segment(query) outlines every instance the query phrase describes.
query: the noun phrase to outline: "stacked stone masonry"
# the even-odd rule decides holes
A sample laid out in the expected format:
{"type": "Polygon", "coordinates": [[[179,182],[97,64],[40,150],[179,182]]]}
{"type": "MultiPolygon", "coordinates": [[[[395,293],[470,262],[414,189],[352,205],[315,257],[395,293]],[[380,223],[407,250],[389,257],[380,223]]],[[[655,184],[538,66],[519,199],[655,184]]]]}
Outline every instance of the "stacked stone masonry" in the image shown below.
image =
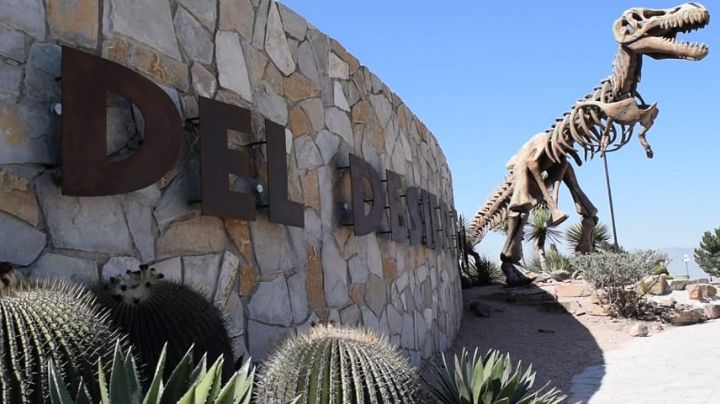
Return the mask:
{"type": "MultiPolygon", "coordinates": [[[[308,328],[314,320],[361,325],[380,331],[409,354],[415,364],[450,345],[461,321],[461,300],[459,280],[452,252],[393,242],[383,235],[353,236],[352,228],[338,224],[334,211],[337,201],[350,198],[348,174],[336,167],[347,165],[348,153],[358,154],[381,173],[388,168],[404,176],[405,185],[425,188],[452,206],[451,174],[436,139],[393,92],[344,48],[284,5],[268,0],[3,0],[0,4],[0,261],[9,261],[32,276],[57,276],[85,283],[134,269],[141,263],[151,263],[170,278],[202,286],[227,313],[236,353],[260,359],[287,333],[308,328]],[[60,100],[61,44],[95,54],[140,72],[162,87],[174,101],[186,127],[184,153],[174,169],[156,184],[131,194],[105,197],[63,197],[58,186],[61,117],[50,111],[60,100]],[[286,126],[290,198],[306,205],[304,229],[270,223],[261,211],[254,223],[199,215],[199,201],[197,128],[191,123],[198,113],[197,96],[209,97],[253,110],[254,134],[233,133],[230,146],[264,139],[264,117],[286,126]]],[[[108,155],[120,159],[138,147],[143,131],[142,114],[123,98],[107,96],[108,155]]],[[[261,182],[266,183],[262,148],[258,148],[255,171],[261,182]]]]}

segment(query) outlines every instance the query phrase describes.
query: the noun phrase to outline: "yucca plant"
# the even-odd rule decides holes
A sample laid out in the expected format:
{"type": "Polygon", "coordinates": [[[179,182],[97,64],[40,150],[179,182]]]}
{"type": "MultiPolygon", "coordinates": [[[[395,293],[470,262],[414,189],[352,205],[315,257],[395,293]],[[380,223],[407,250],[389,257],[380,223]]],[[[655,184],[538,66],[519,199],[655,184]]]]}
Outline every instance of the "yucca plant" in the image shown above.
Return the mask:
{"type": "Polygon", "coordinates": [[[472,286],[483,286],[501,283],[504,279],[501,271],[497,263],[487,257],[478,255],[479,258],[475,258],[471,261],[468,262],[468,268],[461,268],[461,275],[468,279],[472,286]]]}
{"type": "MultiPolygon", "coordinates": [[[[591,236],[592,242],[592,247],[593,251],[597,251],[610,240],[610,234],[607,225],[600,223],[598,223],[593,229],[591,236]]],[[[576,250],[582,238],[582,223],[575,223],[567,228],[565,235],[565,238],[568,246],[574,250],[576,250]]]]}
{"type": "Polygon", "coordinates": [[[223,313],[211,302],[201,290],[166,279],[153,268],[144,265],[137,271],[129,271],[124,275],[110,278],[108,282],[98,284],[93,289],[101,305],[110,311],[111,318],[120,330],[126,333],[137,349],[140,357],[147,363],[157,363],[163,346],[167,343],[167,371],[173,369],[180,361],[191,345],[195,345],[196,362],[203,351],[212,358],[222,355],[227,359],[224,369],[224,375],[227,379],[232,372],[232,359],[233,355],[223,313]]]}
{"type": "Polygon", "coordinates": [[[533,247],[539,260],[542,270],[547,271],[545,247],[546,242],[549,241],[556,243],[562,239],[563,235],[561,231],[550,225],[552,218],[551,210],[545,204],[541,204],[531,211],[528,222],[525,227],[525,238],[533,247]]]}
{"type": "MultiPolygon", "coordinates": [[[[152,380],[147,391],[143,394],[137,367],[131,352],[124,351],[118,343],[115,350],[108,384],[102,364],[98,365],[100,404],[246,404],[250,403],[254,378],[254,368],[251,368],[249,359],[238,371],[234,373],[226,384],[222,385],[223,356],[219,357],[208,370],[207,366],[207,355],[203,355],[196,366],[193,360],[193,347],[189,349],[175,368],[171,372],[167,380],[163,378],[166,356],[166,347],[162,349],[152,380]]],[[[48,378],[50,386],[50,398],[52,404],[88,404],[92,402],[84,385],[80,383],[74,398],[60,378],[52,360],[48,366],[48,378]]]]}
{"type": "Polygon", "coordinates": [[[413,370],[409,364],[384,337],[380,337],[369,331],[330,325],[316,325],[308,333],[289,338],[266,362],[260,372],[256,398],[258,403],[268,404],[305,403],[321,404],[330,403],[416,403],[418,384],[413,370]]]}
{"type": "MultiPolygon", "coordinates": [[[[120,337],[105,313],[96,304],[94,295],[81,286],[74,286],[58,280],[42,280],[28,281],[20,280],[8,273],[3,273],[0,294],[0,402],[16,404],[46,402],[49,392],[46,376],[48,360],[52,360],[58,372],[66,382],[75,385],[84,380],[94,380],[99,360],[112,358],[114,341],[120,337]]],[[[127,344],[121,339],[120,345],[127,344]]],[[[85,393],[93,394],[92,390],[85,393]]]]}
{"type": "Polygon", "coordinates": [[[523,372],[520,362],[514,369],[509,354],[502,355],[497,351],[491,350],[483,357],[475,350],[471,358],[467,350],[463,348],[459,357],[455,354],[453,367],[448,364],[444,354],[442,356],[442,366],[435,365],[432,371],[432,378],[424,380],[426,386],[438,401],[445,404],[560,404],[567,398],[555,389],[546,390],[547,385],[531,394],[530,390],[534,384],[535,374],[530,366],[523,372]]]}

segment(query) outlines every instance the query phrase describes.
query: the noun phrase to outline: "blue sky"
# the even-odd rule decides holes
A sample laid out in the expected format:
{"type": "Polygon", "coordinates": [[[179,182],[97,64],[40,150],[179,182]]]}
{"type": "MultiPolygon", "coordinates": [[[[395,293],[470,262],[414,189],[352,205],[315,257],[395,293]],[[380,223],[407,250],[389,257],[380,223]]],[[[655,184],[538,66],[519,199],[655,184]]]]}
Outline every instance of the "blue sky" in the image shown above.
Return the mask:
{"type": "MultiPolygon", "coordinates": [[[[667,1],[549,1],[461,2],[364,0],[360,2],[320,0],[285,0],[288,5],[321,30],[336,39],[395,91],[437,137],[449,161],[453,176],[456,210],[471,217],[506,174],[504,165],[526,140],[550,126],[560,116],[610,73],[616,48],[611,29],[612,22],[627,8],[640,5],[665,9],[680,3],[667,1]]],[[[608,155],[619,242],[627,248],[695,247],[704,231],[720,226],[718,178],[720,145],[720,46],[718,25],[712,23],[702,31],[679,35],[682,39],[709,43],[711,52],[702,62],[645,59],[639,91],[647,102],[658,102],[660,114],[647,136],[656,154],[652,160],[647,159],[636,138],[622,149],[608,155]]],[[[595,158],[576,170],[581,186],[599,209],[600,222],[610,223],[602,160],[595,158]]],[[[578,222],[569,194],[562,189],[560,207],[571,215],[566,224],[578,222]]],[[[490,235],[478,249],[496,256],[502,239],[490,235]]],[[[705,3],[712,15],[720,16],[720,2],[705,3]]]]}

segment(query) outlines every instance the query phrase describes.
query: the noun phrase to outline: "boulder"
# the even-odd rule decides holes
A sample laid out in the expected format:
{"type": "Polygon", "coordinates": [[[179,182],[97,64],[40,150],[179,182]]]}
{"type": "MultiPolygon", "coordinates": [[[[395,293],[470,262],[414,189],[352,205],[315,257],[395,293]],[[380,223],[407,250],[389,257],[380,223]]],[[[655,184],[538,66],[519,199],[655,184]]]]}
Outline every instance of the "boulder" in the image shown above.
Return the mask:
{"type": "Polygon", "coordinates": [[[571,276],[570,272],[563,270],[559,270],[555,271],[552,271],[550,275],[554,280],[559,282],[567,280],[571,278],[571,276]]]}
{"type": "Polygon", "coordinates": [[[657,323],[653,323],[651,326],[652,331],[657,332],[663,331],[664,329],[664,328],[661,324],[657,323]]]}
{"type": "Polygon", "coordinates": [[[669,298],[659,301],[660,306],[668,308],[674,308],[676,304],[676,300],[672,298],[669,298]]]}
{"type": "Polygon", "coordinates": [[[549,291],[539,288],[528,288],[524,289],[513,290],[508,294],[506,294],[505,302],[525,305],[536,305],[546,301],[552,301],[556,299],[556,296],[549,291]]]}
{"type": "Polygon", "coordinates": [[[630,329],[630,335],[634,337],[644,337],[648,336],[649,330],[648,332],[648,327],[644,323],[638,322],[637,321],[630,329]]]}
{"type": "Polygon", "coordinates": [[[559,284],[555,286],[555,291],[558,297],[583,297],[590,296],[591,292],[590,288],[588,287],[586,283],[582,282],[583,283],[567,283],[559,284]]]}
{"type": "Polygon", "coordinates": [[[543,283],[548,282],[548,281],[553,278],[549,275],[547,274],[529,274],[528,277],[530,277],[534,283],[543,283]]]}
{"type": "Polygon", "coordinates": [[[715,286],[708,284],[706,286],[705,296],[708,297],[713,297],[717,295],[717,290],[715,286]]]}
{"type": "Polygon", "coordinates": [[[643,279],[638,285],[638,291],[640,294],[663,295],[670,293],[672,289],[670,287],[664,275],[652,275],[643,279]]]}
{"type": "Polygon", "coordinates": [[[580,314],[584,314],[584,311],[581,305],[578,301],[572,300],[568,300],[570,301],[564,301],[558,302],[559,304],[563,306],[566,311],[570,313],[580,315],[580,314]]]}
{"type": "Polygon", "coordinates": [[[709,320],[711,319],[715,319],[720,318],[720,304],[716,304],[708,303],[703,305],[703,309],[705,317],[709,320]]]}
{"type": "Polygon", "coordinates": [[[705,296],[707,285],[699,284],[693,284],[687,286],[688,297],[693,300],[702,300],[705,296]]]}
{"type": "Polygon", "coordinates": [[[685,290],[688,284],[688,280],[684,280],[672,279],[669,284],[672,290],[685,290]]]}
{"type": "Polygon", "coordinates": [[[587,303],[589,304],[584,304],[583,303],[582,308],[586,314],[594,316],[609,316],[608,312],[605,308],[598,304],[594,303],[587,303]]]}
{"type": "Polygon", "coordinates": [[[477,317],[488,317],[490,316],[491,308],[490,306],[479,301],[475,301],[471,303],[469,307],[470,311],[474,313],[477,317]]]}
{"type": "Polygon", "coordinates": [[[688,308],[682,307],[667,313],[667,319],[672,325],[679,326],[689,325],[697,323],[701,321],[703,314],[699,310],[692,308],[688,308]]]}

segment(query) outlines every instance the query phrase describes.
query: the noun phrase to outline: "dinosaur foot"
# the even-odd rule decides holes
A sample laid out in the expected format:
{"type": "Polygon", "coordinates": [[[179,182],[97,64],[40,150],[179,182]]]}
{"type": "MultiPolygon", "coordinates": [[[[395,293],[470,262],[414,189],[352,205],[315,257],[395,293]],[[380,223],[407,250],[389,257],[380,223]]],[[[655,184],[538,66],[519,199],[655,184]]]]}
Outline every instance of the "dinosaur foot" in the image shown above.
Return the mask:
{"type": "Polygon", "coordinates": [[[556,209],[551,212],[551,217],[549,222],[548,225],[552,227],[557,226],[565,221],[569,216],[565,212],[556,209]]]}
{"type": "Polygon", "coordinates": [[[501,268],[504,273],[506,277],[506,284],[511,287],[523,286],[528,285],[532,283],[532,279],[524,275],[521,271],[516,268],[514,264],[507,262],[501,264],[501,268]]]}

